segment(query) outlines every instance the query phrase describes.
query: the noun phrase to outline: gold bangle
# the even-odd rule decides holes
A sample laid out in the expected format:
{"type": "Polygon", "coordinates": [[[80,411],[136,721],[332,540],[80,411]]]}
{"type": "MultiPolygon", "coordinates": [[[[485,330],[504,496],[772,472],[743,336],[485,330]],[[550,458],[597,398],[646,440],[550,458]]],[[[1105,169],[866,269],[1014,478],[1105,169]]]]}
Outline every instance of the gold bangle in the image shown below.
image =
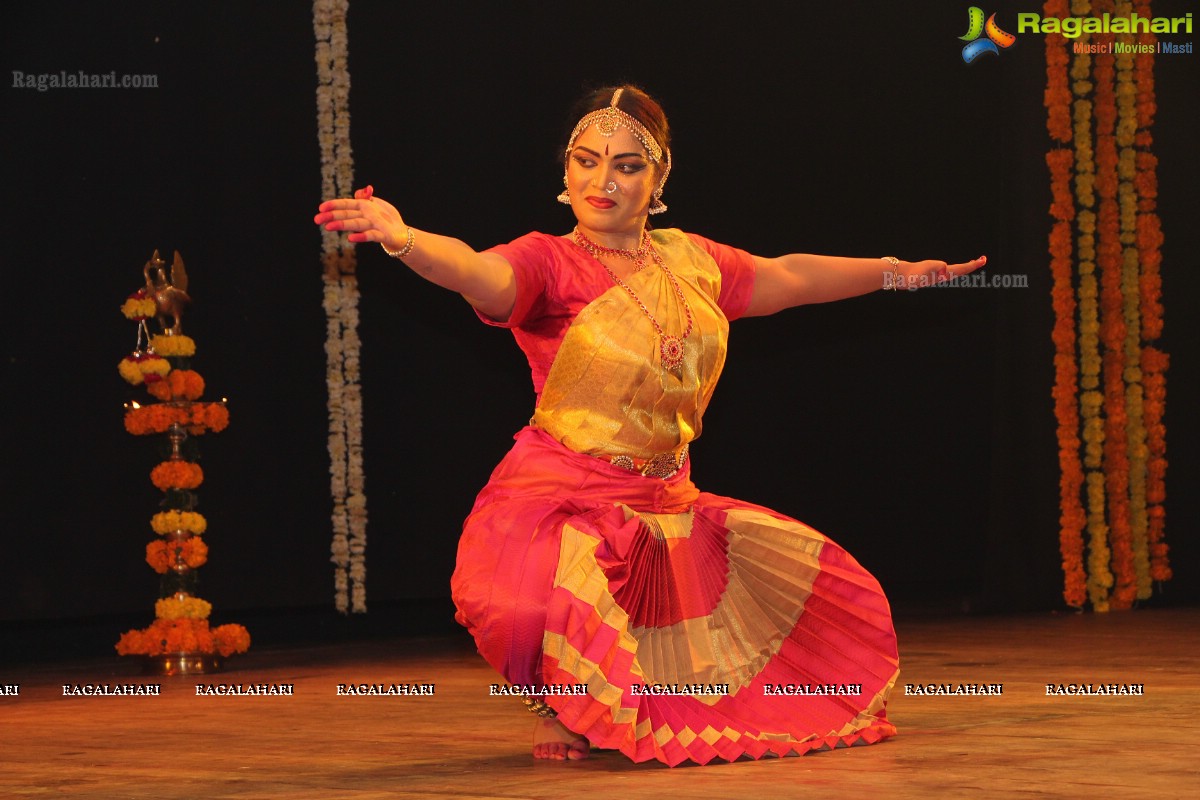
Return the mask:
{"type": "Polygon", "coordinates": [[[900,262],[895,256],[885,256],[881,259],[891,266],[891,279],[890,284],[885,280],[884,290],[898,291],[900,282],[899,269],[900,262]]]}
{"type": "Polygon", "coordinates": [[[415,245],[415,230],[408,226],[406,242],[401,249],[395,251],[389,250],[383,242],[380,242],[381,247],[388,256],[398,259],[402,259],[408,256],[412,251],[415,245]]]}

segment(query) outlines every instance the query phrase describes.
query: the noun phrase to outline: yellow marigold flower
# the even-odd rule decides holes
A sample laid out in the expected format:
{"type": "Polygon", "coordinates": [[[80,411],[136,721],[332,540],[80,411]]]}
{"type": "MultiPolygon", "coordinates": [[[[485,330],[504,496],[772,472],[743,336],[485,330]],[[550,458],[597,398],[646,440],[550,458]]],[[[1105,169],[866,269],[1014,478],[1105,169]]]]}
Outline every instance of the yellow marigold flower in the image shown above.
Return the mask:
{"type": "Polygon", "coordinates": [[[172,368],[170,364],[165,358],[155,357],[148,357],[138,362],[139,367],[144,375],[153,374],[161,377],[165,376],[170,372],[172,368]]]}
{"type": "Polygon", "coordinates": [[[133,385],[139,385],[143,382],[144,378],[143,374],[136,363],[127,358],[123,358],[118,365],[118,369],[121,376],[125,381],[133,385]]]}
{"type": "Polygon", "coordinates": [[[196,346],[194,340],[187,336],[181,335],[153,335],[150,345],[157,354],[167,357],[190,357],[195,354],[196,346]]]}
{"type": "Polygon", "coordinates": [[[164,535],[181,530],[197,535],[204,533],[206,529],[206,519],[200,514],[196,512],[172,510],[155,514],[152,518],[151,523],[153,530],[160,535],[164,535]]]}
{"type": "Polygon", "coordinates": [[[122,359],[118,366],[119,373],[129,383],[133,385],[141,385],[145,380],[147,375],[154,375],[160,377],[167,375],[171,370],[171,365],[166,359],[150,354],[133,354],[122,359]]]}
{"type": "Polygon", "coordinates": [[[148,298],[137,298],[131,297],[124,302],[121,309],[124,316],[129,319],[135,321],[139,321],[154,316],[156,309],[155,300],[148,298]]]}
{"type": "Polygon", "coordinates": [[[171,620],[178,619],[207,619],[211,611],[211,604],[199,598],[191,597],[177,598],[176,597],[160,598],[156,603],[156,618],[161,619],[171,620]]]}

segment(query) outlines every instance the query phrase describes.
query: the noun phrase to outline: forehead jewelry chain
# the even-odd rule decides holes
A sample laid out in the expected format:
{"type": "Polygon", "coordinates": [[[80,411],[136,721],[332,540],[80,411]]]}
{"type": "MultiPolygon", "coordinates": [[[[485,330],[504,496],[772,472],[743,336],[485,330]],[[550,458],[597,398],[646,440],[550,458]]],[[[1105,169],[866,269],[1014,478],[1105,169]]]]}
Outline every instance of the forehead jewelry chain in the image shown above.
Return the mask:
{"type": "Polygon", "coordinates": [[[597,260],[613,281],[627,292],[651,323],[659,337],[659,349],[662,366],[669,371],[679,370],[684,360],[684,342],[691,334],[693,327],[693,317],[690,307],[676,278],[652,245],[648,230],[643,232],[642,242],[636,251],[604,247],[591,241],[576,227],[573,232],[575,242],[597,260]],[[645,266],[645,257],[647,253],[666,275],[684,311],[687,322],[684,332],[679,336],[666,333],[655,317],[630,286],[620,278],[599,259],[600,255],[614,255],[634,261],[635,272],[645,266]]]}

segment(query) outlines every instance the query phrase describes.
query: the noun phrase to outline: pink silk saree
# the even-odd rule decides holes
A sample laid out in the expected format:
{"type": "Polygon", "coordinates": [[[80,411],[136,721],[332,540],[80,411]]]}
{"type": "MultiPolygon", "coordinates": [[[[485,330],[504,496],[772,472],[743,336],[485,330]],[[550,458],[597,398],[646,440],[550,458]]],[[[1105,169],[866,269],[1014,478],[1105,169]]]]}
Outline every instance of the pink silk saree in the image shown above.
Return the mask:
{"type": "MultiPolygon", "coordinates": [[[[458,620],[472,632],[480,652],[511,684],[550,687],[544,698],[562,723],[598,747],[618,749],[635,761],[657,759],[668,764],[796,753],[878,741],[896,732],[886,718],[886,698],[898,675],[898,659],[889,606],[878,582],[838,545],[802,523],[766,508],[700,491],[690,481],[687,447],[700,433],[702,416],[724,364],[729,319],[749,300],[745,254],[672,230],[653,232],[655,246],[681,284],[695,320],[681,369],[666,371],[659,362],[656,332],[643,311],[587,254],[565,239],[534,234],[501,249],[518,275],[518,302],[510,325],[529,357],[539,398],[533,418],[485,486],[464,526],[452,588],[458,620]],[[610,462],[614,456],[675,461],[683,466],[668,478],[647,477],[610,462]],[[554,694],[555,687],[587,686],[582,694],[554,694]]],[[[626,281],[667,332],[683,332],[687,318],[666,275],[653,264],[626,281]]]]}

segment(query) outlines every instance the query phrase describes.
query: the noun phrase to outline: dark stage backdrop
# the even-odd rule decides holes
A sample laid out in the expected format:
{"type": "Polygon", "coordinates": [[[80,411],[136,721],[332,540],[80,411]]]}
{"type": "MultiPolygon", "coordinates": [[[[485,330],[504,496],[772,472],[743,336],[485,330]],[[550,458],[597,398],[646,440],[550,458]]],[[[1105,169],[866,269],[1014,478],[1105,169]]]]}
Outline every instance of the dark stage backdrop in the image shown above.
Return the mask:
{"type": "MultiPolygon", "coordinates": [[[[586,86],[632,80],[660,97],[675,127],[675,169],[664,194],[671,211],[654,223],[686,228],[767,256],[792,251],[962,261],[986,252],[990,275],[1028,276],[1028,287],[881,294],[734,324],[729,365],[692,457],[700,487],[775,507],[828,532],[878,575],[901,609],[1042,610],[1061,608],[1048,241],[1043,42],[1027,34],[1010,51],[966,65],[959,56],[967,3],[354,3],[350,14],[352,136],[358,184],[371,183],[419,228],[456,235],[479,249],[532,230],[568,231],[570,211],[557,204],[567,106],[586,86]]],[[[142,561],[158,494],[147,479],[157,451],[122,430],[122,403],[133,396],[115,370],[135,335],[118,310],[153,248],[184,253],[196,303],[186,319],[211,396],[230,398],[232,426],[203,442],[202,505],[213,555],[200,588],[222,623],[245,611],[332,608],[320,238],[310,220],[320,199],[311,8],[306,3],[38,2],[5,9],[2,72],[154,74],[157,89],[2,89],[3,492],[0,621],[39,621],[151,612],[157,579],[142,561]]],[[[379,615],[415,598],[446,598],[459,527],[477,491],[530,413],[533,397],[524,361],[508,333],[483,327],[461,299],[427,285],[372,246],[360,250],[370,603],[379,615]]],[[[1196,601],[1196,340],[1190,306],[1197,294],[1196,54],[1156,59],[1166,322],[1172,365],[1168,386],[1168,532],[1177,577],[1153,603],[1196,601]]],[[[1041,4],[1001,2],[987,8],[1009,24],[1041,4]]],[[[1192,4],[1160,2],[1156,14],[1182,15],[1192,4]]]]}

